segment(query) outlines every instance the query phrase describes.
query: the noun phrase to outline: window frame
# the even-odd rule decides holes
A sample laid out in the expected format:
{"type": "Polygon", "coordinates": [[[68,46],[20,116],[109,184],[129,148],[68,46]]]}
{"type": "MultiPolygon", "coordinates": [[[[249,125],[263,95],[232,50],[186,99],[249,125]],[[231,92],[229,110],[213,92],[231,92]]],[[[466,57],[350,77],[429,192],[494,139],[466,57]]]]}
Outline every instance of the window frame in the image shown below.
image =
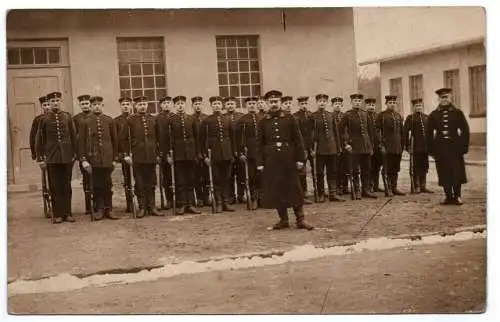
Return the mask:
{"type": "Polygon", "coordinates": [[[443,71],[443,87],[447,87],[452,89],[453,93],[452,99],[452,103],[456,106],[460,106],[461,104],[460,75],[460,71],[457,67],[456,69],[451,69],[443,71]],[[453,75],[457,77],[455,78],[454,78],[452,82],[453,84],[448,83],[448,79],[453,79],[448,77],[449,75],[453,75]]]}
{"type": "MultiPolygon", "coordinates": [[[[6,46],[6,65],[8,69],[28,69],[51,68],[69,67],[69,58],[68,45],[66,40],[31,40],[13,39],[7,41],[6,46]],[[29,48],[34,50],[42,48],[46,50],[50,48],[59,49],[59,63],[34,64],[9,64],[9,59],[8,55],[10,49],[25,49],[29,48]]],[[[35,62],[35,57],[33,52],[33,62],[35,62]]]]}
{"type": "Polygon", "coordinates": [[[486,117],[487,101],[487,75],[486,64],[480,65],[468,66],[469,86],[469,96],[470,110],[469,117],[473,118],[478,117],[486,117]],[[479,68],[482,70],[484,79],[483,85],[484,91],[483,102],[483,106],[481,110],[477,108],[474,103],[474,85],[472,73],[475,68],[479,68]]]}

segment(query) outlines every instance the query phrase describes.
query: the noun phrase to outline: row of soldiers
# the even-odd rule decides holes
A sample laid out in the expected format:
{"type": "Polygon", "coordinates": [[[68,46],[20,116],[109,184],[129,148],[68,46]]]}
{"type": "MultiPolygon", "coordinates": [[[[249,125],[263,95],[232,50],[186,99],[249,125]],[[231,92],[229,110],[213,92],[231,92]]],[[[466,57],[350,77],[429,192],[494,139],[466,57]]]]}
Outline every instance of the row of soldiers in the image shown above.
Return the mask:
{"type": "MultiPolygon", "coordinates": [[[[317,112],[309,113],[308,97],[298,97],[300,110],[292,116],[289,111],[294,99],[277,91],[269,91],[263,98],[250,97],[245,99],[246,115],[236,112],[236,98],[213,96],[209,100],[213,112],[211,116],[201,113],[202,97],[195,97],[191,100],[195,114],[185,114],[186,96],[160,99],[162,111],[156,116],[147,113],[147,97],[135,97],[135,113],[131,115],[132,99],[119,98],[122,114],[115,119],[103,114],[103,98],[84,95],[78,97],[82,112],[74,117],[59,108],[61,93],[54,92],[39,100],[48,112],[34,121],[35,142],[32,156],[48,169],[50,186],[53,196],[54,222],[74,221],[71,215],[71,171],[74,159],[78,158],[83,175],[86,194],[86,212],[97,211],[99,219],[103,217],[115,219],[111,212],[112,205],[111,176],[115,162],[121,162],[126,186],[127,211],[133,211],[133,189],[140,207],[138,217],[161,214],[155,206],[156,164],[160,164],[163,175],[161,184],[167,195],[167,202],[176,207],[178,215],[186,212],[199,213],[195,199],[199,200],[205,205],[210,203],[207,180],[214,185],[215,212],[234,211],[230,204],[233,197],[231,180],[236,177],[240,194],[236,198],[242,200],[243,184],[248,183],[251,209],[267,205],[277,209],[281,219],[284,207],[293,206],[301,228],[311,228],[303,220],[302,204],[310,202],[303,197],[307,187],[304,162],[309,161],[316,179],[317,201],[325,201],[324,177],[325,168],[330,201],[343,201],[341,194],[347,193],[347,175],[351,175],[355,199],[376,198],[373,192],[379,191],[378,180],[381,164],[384,159],[388,190],[397,195],[403,195],[397,186],[402,150],[411,151],[413,157],[413,173],[416,191],[428,192],[425,179],[428,168],[428,156],[431,151],[430,129],[437,130],[441,124],[429,121],[429,117],[423,113],[423,100],[413,100],[415,111],[404,121],[396,111],[397,96],[385,96],[387,109],[377,115],[374,111],[374,99],[365,99],[361,93],[350,95],[352,109],[342,114],[343,98],[332,97],[333,113],[328,112],[329,97],[325,94],[316,95],[317,112]],[[293,180],[277,174],[288,169],[282,156],[288,153],[290,160],[296,159],[300,188],[297,193],[293,180]],[[281,156],[278,163],[271,165],[272,172],[263,171],[263,164],[273,160],[267,156],[274,153],[281,156]],[[243,163],[249,173],[247,183],[243,178],[243,163]],[[291,198],[291,202],[284,202],[283,194],[291,198]],[[288,125],[284,129],[278,127],[283,121],[288,125]],[[135,183],[134,189],[131,183],[132,171],[135,183]],[[87,198],[92,192],[94,204],[87,198]],[[176,113],[170,112],[173,103],[176,113]],[[284,181],[288,181],[292,188],[286,186],[284,181]],[[228,112],[222,114],[223,106],[228,112]],[[214,175],[211,181],[208,174],[214,175]]],[[[452,189],[451,195],[447,194],[447,203],[461,203],[459,188],[452,189]]],[[[281,221],[275,227],[288,226],[281,221]]]]}

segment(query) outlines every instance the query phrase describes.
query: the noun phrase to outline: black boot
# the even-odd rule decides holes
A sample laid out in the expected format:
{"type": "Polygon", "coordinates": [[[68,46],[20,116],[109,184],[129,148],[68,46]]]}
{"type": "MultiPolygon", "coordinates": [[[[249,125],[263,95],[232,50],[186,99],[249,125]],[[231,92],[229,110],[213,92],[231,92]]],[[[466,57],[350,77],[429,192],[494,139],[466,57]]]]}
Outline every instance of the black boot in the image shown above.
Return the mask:
{"type": "Polygon", "coordinates": [[[440,204],[445,205],[447,205],[454,204],[452,186],[450,185],[443,185],[443,189],[445,194],[445,196],[444,200],[440,202],[440,204]]]}
{"type": "Polygon", "coordinates": [[[363,181],[362,188],[362,197],[367,198],[377,199],[377,196],[370,192],[370,185],[371,181],[369,178],[365,178],[363,181]]]}
{"type": "Polygon", "coordinates": [[[148,203],[148,211],[149,215],[154,216],[164,216],[164,214],[159,211],[156,207],[156,202],[155,188],[153,187],[148,191],[148,195],[147,199],[148,203]]]}
{"type": "Polygon", "coordinates": [[[297,229],[302,229],[311,230],[315,228],[311,225],[305,222],[305,216],[304,211],[302,206],[298,206],[300,207],[293,207],[296,218],[296,223],[297,229]]]}
{"type": "Polygon", "coordinates": [[[114,216],[110,208],[104,208],[104,217],[111,220],[118,220],[119,218],[114,216]]]}
{"type": "Polygon", "coordinates": [[[419,194],[421,191],[420,185],[421,187],[420,180],[420,176],[415,174],[414,173],[413,178],[414,192],[412,193],[419,194]]]}
{"type": "Polygon", "coordinates": [[[185,207],[185,211],[188,213],[193,214],[199,214],[202,212],[200,211],[195,207],[189,205],[185,207]]]}
{"type": "Polygon", "coordinates": [[[234,212],[235,210],[229,203],[225,202],[223,202],[222,205],[222,211],[229,212],[234,212]]]}
{"type": "Polygon", "coordinates": [[[398,175],[396,174],[394,174],[389,176],[391,183],[392,191],[393,195],[401,196],[405,196],[406,194],[399,190],[398,191],[397,185],[398,179],[398,175]]]}
{"type": "Polygon", "coordinates": [[[132,205],[133,200],[129,194],[127,192],[126,197],[126,208],[125,212],[127,213],[131,213],[133,210],[133,203],[132,205]]]}
{"type": "Polygon", "coordinates": [[[357,200],[361,200],[361,193],[360,180],[359,175],[357,175],[355,174],[353,179],[354,183],[354,189],[355,199],[357,200]]]}
{"type": "Polygon", "coordinates": [[[330,201],[339,202],[345,202],[345,199],[341,198],[338,193],[337,186],[335,182],[331,182],[328,186],[329,192],[329,199],[330,201]]]}
{"type": "Polygon", "coordinates": [[[91,207],[92,207],[90,195],[89,191],[84,193],[85,203],[85,214],[88,215],[91,213],[91,207]]]}
{"type": "Polygon", "coordinates": [[[463,203],[461,199],[461,184],[456,184],[452,186],[453,192],[453,200],[455,205],[462,205],[463,203]]]}
{"type": "Polygon", "coordinates": [[[279,220],[276,224],[273,225],[273,230],[278,230],[285,229],[290,227],[289,222],[287,210],[286,208],[282,209],[277,209],[279,220]]]}
{"type": "Polygon", "coordinates": [[[147,210],[147,206],[146,193],[138,193],[137,196],[138,203],[139,209],[136,216],[138,218],[142,218],[146,216],[148,211],[147,210]]]}

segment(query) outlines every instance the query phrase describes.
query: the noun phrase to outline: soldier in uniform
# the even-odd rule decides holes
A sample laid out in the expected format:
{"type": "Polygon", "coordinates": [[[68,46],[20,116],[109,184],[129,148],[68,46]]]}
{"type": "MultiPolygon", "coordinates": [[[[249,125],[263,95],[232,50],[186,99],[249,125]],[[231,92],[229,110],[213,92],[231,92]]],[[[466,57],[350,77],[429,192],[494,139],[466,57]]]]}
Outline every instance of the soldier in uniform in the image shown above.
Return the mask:
{"type": "Polygon", "coordinates": [[[74,124],[70,114],[60,110],[60,105],[62,94],[59,92],[54,92],[47,95],[51,105],[51,110],[40,122],[36,140],[36,154],[40,167],[46,167],[48,172],[49,182],[52,200],[52,207],[54,214],[54,223],[58,224],[63,221],[74,222],[74,219],[71,214],[71,184],[70,180],[74,159],[77,152],[77,139],[74,124]]]}
{"type": "Polygon", "coordinates": [[[142,218],[146,215],[159,216],[163,215],[156,209],[155,202],[156,170],[156,165],[159,161],[157,140],[156,133],[156,122],[155,117],[147,112],[148,103],[146,96],[141,96],[134,99],[137,110],[137,114],[130,116],[126,125],[120,134],[122,145],[120,149],[124,156],[124,161],[128,164],[133,166],[133,173],[136,186],[136,194],[140,210],[136,217],[142,218]]]}
{"type": "Polygon", "coordinates": [[[169,96],[163,96],[159,101],[161,110],[156,119],[156,133],[158,141],[158,145],[160,158],[160,164],[163,174],[163,182],[158,183],[163,187],[165,193],[166,203],[164,209],[166,210],[170,209],[173,201],[172,194],[171,166],[166,161],[168,150],[164,150],[168,147],[169,134],[168,131],[169,121],[174,114],[171,110],[172,106],[172,98],[169,96]]]}
{"type": "Polygon", "coordinates": [[[318,109],[313,113],[311,117],[313,124],[313,141],[316,148],[314,152],[316,156],[316,172],[317,180],[316,180],[318,192],[319,202],[325,202],[325,188],[324,184],[325,170],[326,169],[329,197],[329,201],[346,201],[339,197],[337,191],[336,179],[337,163],[337,155],[341,153],[342,149],[342,145],[340,137],[337,123],[332,113],[328,112],[326,108],[329,98],[327,94],[318,94],[315,96],[318,109]]]}
{"type": "Polygon", "coordinates": [[[293,102],[293,97],[291,96],[283,96],[281,99],[281,107],[283,112],[287,115],[291,115],[291,110],[293,102]]]}
{"type": "Polygon", "coordinates": [[[303,139],[306,155],[305,163],[303,169],[300,174],[300,180],[302,188],[304,195],[304,204],[309,204],[313,203],[307,198],[308,187],[307,186],[307,172],[306,174],[307,162],[308,162],[311,169],[313,168],[313,159],[314,161],[313,152],[313,122],[311,116],[311,114],[308,110],[308,103],[309,97],[305,96],[302,96],[297,98],[298,103],[300,107],[298,111],[293,114],[299,124],[299,128],[303,139]]]}
{"type": "Polygon", "coordinates": [[[194,187],[195,162],[199,159],[198,144],[197,139],[199,138],[198,131],[198,127],[194,116],[185,114],[185,109],[186,97],[181,95],[175,97],[173,100],[177,113],[170,118],[169,127],[169,145],[167,150],[172,150],[174,156],[168,155],[168,163],[174,162],[175,175],[176,179],[176,199],[178,204],[176,205],[177,215],[182,215],[186,212],[194,214],[200,214],[199,210],[195,208],[194,187]]]}
{"type": "Polygon", "coordinates": [[[259,96],[257,103],[258,113],[258,115],[262,118],[264,118],[266,116],[267,112],[267,106],[266,101],[263,96],[259,96]]]}
{"type": "Polygon", "coordinates": [[[296,216],[297,228],[310,230],[314,227],[305,222],[304,207],[304,197],[300,182],[299,175],[305,163],[305,149],[298,123],[292,115],[286,115],[280,108],[281,92],[273,90],[266,93],[265,97],[270,107],[268,115],[259,124],[260,141],[257,146],[256,153],[257,170],[263,171],[263,194],[262,207],[267,208],[274,208],[278,211],[279,220],[272,229],[280,229],[289,228],[288,208],[292,207],[296,216]]]}
{"type": "Polygon", "coordinates": [[[416,193],[434,193],[427,188],[426,181],[427,174],[429,167],[428,153],[427,144],[425,136],[425,132],[428,122],[428,115],[424,114],[423,110],[423,101],[420,97],[411,101],[414,109],[414,113],[408,115],[404,122],[405,144],[405,149],[413,155],[413,179],[416,193]]]}
{"type": "Polygon", "coordinates": [[[256,103],[258,99],[257,97],[247,97],[245,100],[246,107],[248,111],[239,121],[239,130],[240,136],[237,141],[239,145],[240,156],[241,162],[247,162],[249,175],[249,185],[252,202],[252,210],[256,210],[258,207],[259,191],[260,187],[256,169],[256,145],[258,144],[259,130],[259,124],[262,118],[258,115],[257,110],[256,103]]]}
{"type": "Polygon", "coordinates": [[[119,218],[113,216],[111,212],[112,208],[112,182],[111,175],[114,168],[113,162],[118,158],[118,138],[115,125],[113,119],[109,116],[103,113],[103,98],[99,96],[95,96],[90,99],[92,106],[93,113],[86,120],[80,124],[78,138],[79,136],[79,158],[83,168],[91,175],[91,179],[93,183],[93,196],[97,211],[93,219],[98,220],[105,218],[114,220],[119,218]]]}
{"type": "MultiPolygon", "coordinates": [[[[385,190],[380,189],[379,185],[380,171],[383,163],[382,156],[379,149],[374,149],[373,155],[371,157],[371,181],[372,183],[371,188],[371,192],[382,192],[385,190]]],[[[368,115],[371,119],[374,125],[376,120],[377,115],[376,108],[376,98],[365,98],[365,104],[368,115]]],[[[380,142],[374,142],[374,147],[378,147],[380,142]]],[[[374,136],[374,139],[378,137],[374,136]]]]}
{"type": "Polygon", "coordinates": [[[356,93],[350,95],[352,108],[346,112],[342,120],[341,128],[344,135],[344,141],[346,152],[351,153],[354,176],[353,178],[355,194],[358,201],[361,197],[374,198],[378,198],[370,192],[370,187],[371,183],[370,176],[370,157],[373,152],[373,145],[374,139],[373,135],[375,135],[374,126],[366,111],[362,110],[364,95],[356,93]],[[361,179],[362,191],[360,191],[360,175],[361,179]]]}
{"type": "Polygon", "coordinates": [[[452,91],[450,88],[441,88],[435,92],[439,97],[439,106],[429,114],[428,125],[426,131],[426,137],[429,154],[434,157],[438,176],[438,184],[443,187],[446,196],[441,204],[449,204],[462,205],[461,194],[461,185],[467,182],[465,167],[464,156],[468,152],[470,135],[469,125],[462,111],[451,103],[452,91]]]}
{"type": "MultiPolygon", "coordinates": [[[[194,181],[196,194],[198,201],[198,207],[206,206],[210,206],[208,189],[207,188],[209,179],[208,178],[208,170],[207,166],[203,160],[203,158],[197,158],[195,166],[195,174],[194,181]]],[[[208,115],[202,112],[202,108],[203,98],[199,96],[194,96],[196,97],[191,98],[197,130],[197,133],[200,134],[200,129],[202,122],[206,119],[208,115]]],[[[196,141],[199,143],[201,139],[199,136],[196,141]]]]}
{"type": "MultiPolygon", "coordinates": [[[[114,119],[115,128],[118,135],[118,140],[125,139],[119,136],[124,130],[128,121],[129,116],[131,115],[132,103],[132,99],[127,97],[121,97],[118,99],[119,105],[120,103],[121,114],[114,119]]],[[[118,159],[121,163],[121,167],[124,180],[123,186],[125,191],[126,201],[126,212],[128,213],[132,212],[133,195],[131,194],[132,190],[132,180],[129,165],[123,160],[124,156],[122,152],[118,154],[118,159]]],[[[125,137],[126,141],[117,143],[119,148],[124,145],[128,143],[128,137],[125,137]]]]}
{"type": "MultiPolygon", "coordinates": [[[[337,176],[336,180],[337,188],[337,193],[340,195],[344,194],[348,194],[348,186],[347,173],[348,169],[347,158],[347,153],[344,149],[338,156],[337,159],[337,176]]],[[[343,106],[343,97],[332,97],[331,101],[333,108],[333,117],[339,126],[342,124],[342,119],[344,115],[344,112],[342,112],[343,106]]],[[[344,133],[340,129],[339,134],[343,143],[343,139],[342,137],[344,133]]]]}
{"type": "Polygon", "coordinates": [[[232,212],[236,210],[228,204],[230,200],[230,185],[231,165],[235,156],[235,138],[233,125],[230,119],[221,114],[223,99],[219,96],[214,96],[209,98],[213,113],[206,118],[202,123],[200,136],[203,156],[206,164],[212,168],[216,203],[216,212],[227,211],[232,212]],[[208,149],[211,149],[211,159],[208,158],[208,149]]]}
{"type": "Polygon", "coordinates": [[[397,105],[397,96],[391,95],[385,96],[386,109],[377,115],[375,124],[376,126],[377,135],[380,139],[379,147],[381,154],[385,154],[387,165],[388,184],[392,193],[395,195],[406,195],[397,188],[398,174],[400,170],[400,164],[402,156],[402,152],[404,147],[403,118],[395,109],[397,105]]]}
{"type": "MultiPolygon", "coordinates": [[[[244,203],[244,185],[245,187],[244,171],[242,163],[240,162],[237,153],[238,151],[236,147],[233,151],[235,153],[233,161],[231,167],[230,186],[232,199],[231,203],[244,203]],[[235,185],[235,181],[236,183],[236,188],[235,185]]],[[[226,97],[224,101],[224,106],[228,112],[224,115],[230,120],[232,128],[234,129],[233,138],[233,142],[236,142],[238,134],[238,124],[239,120],[244,114],[236,111],[236,99],[233,97],[226,97]]]]}
{"type": "MultiPolygon", "coordinates": [[[[86,121],[91,115],[91,108],[90,95],[81,95],[77,97],[81,111],[80,113],[76,114],[73,118],[75,129],[77,136],[77,140],[79,140],[78,134],[80,125],[86,121]]],[[[89,174],[83,167],[80,160],[79,165],[80,171],[82,175],[82,180],[84,193],[85,203],[85,214],[90,214],[92,205],[91,204],[90,190],[89,183],[89,174]]],[[[94,206],[94,211],[96,210],[94,206]]]]}
{"type": "Polygon", "coordinates": [[[41,121],[49,112],[51,108],[51,104],[46,96],[43,96],[39,98],[39,101],[42,109],[42,113],[36,116],[33,120],[30,132],[29,141],[32,158],[32,160],[36,161],[36,136],[38,131],[38,127],[41,121]]]}

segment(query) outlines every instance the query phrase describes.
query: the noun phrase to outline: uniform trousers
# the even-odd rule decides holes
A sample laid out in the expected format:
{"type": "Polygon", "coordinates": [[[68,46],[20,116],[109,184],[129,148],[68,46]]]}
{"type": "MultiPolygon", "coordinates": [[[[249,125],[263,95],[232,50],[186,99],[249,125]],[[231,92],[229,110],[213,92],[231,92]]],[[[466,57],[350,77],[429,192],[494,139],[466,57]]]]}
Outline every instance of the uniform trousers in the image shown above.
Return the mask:
{"type": "Polygon", "coordinates": [[[303,192],[306,197],[308,192],[307,181],[307,172],[306,170],[308,162],[312,172],[313,165],[313,161],[314,159],[311,154],[309,150],[308,149],[306,156],[306,158],[305,163],[303,168],[300,172],[300,180],[303,192]]]}
{"type": "Polygon", "coordinates": [[[379,187],[379,183],[380,171],[383,164],[383,160],[382,155],[380,152],[374,152],[372,156],[370,161],[371,163],[371,178],[374,189],[379,187]]]}
{"type": "Polygon", "coordinates": [[[191,206],[195,205],[194,190],[195,160],[183,160],[181,161],[175,161],[175,167],[176,189],[176,200],[177,206],[181,207],[186,206],[191,206]]]}
{"type": "Polygon", "coordinates": [[[398,174],[400,170],[400,166],[402,155],[402,154],[387,153],[386,155],[387,161],[386,159],[387,165],[387,174],[390,175],[396,175],[398,174]]]}
{"type": "MultiPolygon", "coordinates": [[[[325,189],[324,184],[324,180],[325,170],[326,168],[326,173],[328,186],[330,190],[331,188],[336,189],[336,185],[335,183],[336,179],[337,165],[337,154],[332,154],[330,155],[317,155],[316,157],[317,183],[318,195],[324,195],[325,189]]],[[[331,193],[333,191],[328,191],[331,193]]]]}
{"type": "Polygon", "coordinates": [[[232,164],[231,168],[230,177],[230,188],[231,194],[233,198],[237,197],[238,199],[242,198],[244,194],[245,180],[244,168],[243,164],[238,160],[240,159],[236,159],[232,164]],[[236,188],[235,185],[235,180],[236,182],[236,188]]]}
{"type": "Polygon", "coordinates": [[[256,159],[254,158],[250,158],[246,160],[248,161],[247,162],[249,181],[249,185],[250,193],[252,200],[257,200],[258,196],[259,182],[258,172],[256,169],[256,159]]]}
{"type": "Polygon", "coordinates": [[[337,158],[337,187],[340,191],[341,188],[345,192],[348,188],[348,183],[347,174],[349,173],[348,156],[347,154],[344,150],[337,158]]]}
{"type": "Polygon", "coordinates": [[[420,177],[424,176],[428,173],[429,165],[429,155],[426,153],[414,153],[413,156],[413,161],[414,175],[420,177]]]}
{"type": "Polygon", "coordinates": [[[228,203],[230,200],[230,189],[229,187],[230,183],[230,179],[232,168],[232,160],[221,160],[217,161],[212,161],[212,168],[214,184],[215,196],[217,203],[228,203]]]}
{"type": "Polygon", "coordinates": [[[361,181],[364,188],[369,189],[370,181],[370,173],[371,169],[370,154],[352,154],[352,164],[354,176],[353,180],[356,187],[359,187],[359,176],[361,177],[361,181]]]}
{"type": "Polygon", "coordinates": [[[89,186],[90,180],[90,176],[91,176],[83,167],[81,162],[79,162],[79,168],[82,175],[82,182],[84,194],[85,204],[85,212],[90,212],[91,207],[92,207],[91,203],[90,194],[90,184],[89,186]]]}
{"type": "Polygon", "coordinates": [[[208,200],[208,188],[209,183],[208,172],[208,168],[205,162],[200,161],[195,163],[195,171],[194,182],[196,194],[198,200],[208,200]]]}
{"type": "Polygon", "coordinates": [[[162,175],[163,182],[160,183],[164,191],[166,200],[170,202],[172,202],[173,198],[172,197],[172,173],[170,163],[164,161],[160,163],[161,168],[163,172],[162,175]]]}
{"type": "Polygon", "coordinates": [[[47,170],[49,178],[48,180],[51,193],[52,206],[54,217],[64,218],[71,214],[71,180],[70,182],[71,175],[67,172],[71,172],[73,167],[73,162],[68,163],[58,164],[47,164],[47,170]]]}
{"type": "Polygon", "coordinates": [[[150,194],[154,194],[154,190],[157,183],[156,176],[156,163],[135,163],[133,165],[134,173],[133,173],[136,186],[136,195],[139,200],[139,204],[140,208],[143,205],[141,201],[144,201],[144,198],[147,198],[150,194]]]}
{"type": "Polygon", "coordinates": [[[92,167],[93,193],[94,202],[98,211],[105,209],[112,209],[112,182],[111,175],[114,169],[111,167],[92,167]]]}

